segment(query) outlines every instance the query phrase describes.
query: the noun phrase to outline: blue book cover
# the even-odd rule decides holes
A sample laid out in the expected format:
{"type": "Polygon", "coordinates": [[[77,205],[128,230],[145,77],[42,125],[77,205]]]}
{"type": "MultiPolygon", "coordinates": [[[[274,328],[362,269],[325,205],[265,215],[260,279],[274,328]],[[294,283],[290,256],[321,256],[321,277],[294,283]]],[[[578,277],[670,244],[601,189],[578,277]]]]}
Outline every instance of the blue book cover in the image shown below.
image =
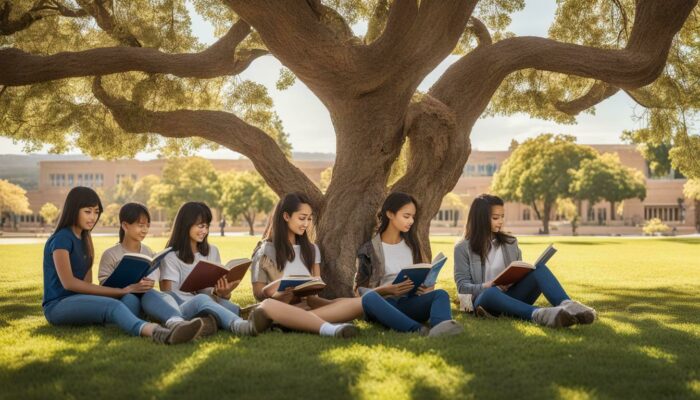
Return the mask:
{"type": "Polygon", "coordinates": [[[138,282],[149,275],[159,267],[161,262],[164,257],[172,248],[167,248],[151,258],[146,255],[138,253],[129,253],[125,254],[111,275],[104,281],[103,286],[118,288],[122,288],[138,282]]]}
{"type": "Polygon", "coordinates": [[[297,286],[315,279],[309,275],[308,277],[291,277],[281,278],[279,286],[277,290],[279,292],[284,292],[287,288],[291,287],[293,288],[297,286]]]}
{"type": "Polygon", "coordinates": [[[401,270],[393,282],[394,285],[402,282],[408,278],[413,282],[414,288],[405,295],[413,295],[422,284],[428,287],[435,285],[440,271],[445,264],[447,259],[441,252],[433,260],[432,264],[416,264],[408,268],[405,268],[401,270]]]}

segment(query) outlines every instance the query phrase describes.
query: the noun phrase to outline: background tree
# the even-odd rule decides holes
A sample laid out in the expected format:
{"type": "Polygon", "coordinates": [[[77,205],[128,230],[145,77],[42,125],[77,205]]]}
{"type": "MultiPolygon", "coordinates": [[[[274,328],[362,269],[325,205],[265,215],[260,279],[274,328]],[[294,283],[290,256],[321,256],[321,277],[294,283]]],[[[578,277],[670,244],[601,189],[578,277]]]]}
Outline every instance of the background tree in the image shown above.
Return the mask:
{"type": "Polygon", "coordinates": [[[146,175],[135,182],[130,198],[130,201],[132,201],[147,205],[149,204],[150,197],[154,186],[160,183],[160,178],[155,175],[146,175]]]}
{"type": "MultiPolygon", "coordinates": [[[[0,133],[23,142],[29,151],[48,143],[55,152],[66,151],[73,142],[88,155],[112,158],[133,155],[142,150],[189,153],[202,146],[221,145],[249,157],[260,174],[278,195],[293,191],[307,192],[318,211],[318,243],[324,256],[324,280],[340,294],[350,294],[356,248],[370,236],[378,207],[389,189],[413,193],[424,208],[417,225],[420,236],[427,240],[430,221],[461,175],[471,149],[469,135],[476,120],[483,114],[526,112],[533,116],[573,122],[576,113],[589,109],[618,90],[634,93],[664,75],[684,89],[697,80],[696,69],[685,67],[697,59],[697,0],[558,1],[557,14],[548,38],[517,37],[505,31],[511,13],[524,7],[524,0],[356,0],[347,2],[312,0],[251,0],[193,1],[196,10],[215,25],[220,40],[206,48],[191,35],[190,20],[184,0],[115,2],[98,0],[61,1],[3,0],[0,24],[0,133]],[[292,75],[306,85],[329,110],[336,136],[336,157],[332,178],[325,195],[288,158],[267,94],[258,86],[234,78],[263,55],[275,56],[285,67],[278,85],[289,86],[292,75]],[[425,93],[416,93],[417,86],[450,53],[461,56],[425,93]],[[404,175],[387,188],[392,168],[408,139],[410,143],[404,175]],[[365,35],[357,35],[350,27],[364,20],[368,25],[365,35]],[[664,69],[669,56],[679,57],[674,69],[664,69]],[[261,124],[259,109],[268,111],[261,124]]],[[[653,86],[661,102],[675,106],[680,97],[653,86]]],[[[678,148],[691,149],[695,137],[676,135],[672,143],[678,148]]],[[[683,111],[694,106],[685,101],[683,111]]]]}
{"type": "Polygon", "coordinates": [[[119,212],[122,205],[115,203],[111,203],[105,206],[102,214],[100,218],[100,222],[103,226],[108,227],[116,227],[119,223],[119,212]]]}
{"type": "Polygon", "coordinates": [[[577,236],[577,230],[580,219],[579,207],[575,203],[573,199],[567,198],[560,198],[556,200],[556,207],[557,213],[563,216],[566,220],[570,222],[573,236],[577,236]]]}
{"type": "Polygon", "coordinates": [[[197,157],[187,157],[169,159],[164,167],[161,182],[153,185],[149,204],[165,209],[170,218],[174,218],[177,211],[182,204],[189,201],[203,201],[213,208],[219,207],[219,200],[221,196],[221,187],[216,170],[211,162],[205,159],[197,157]]]}
{"type": "Polygon", "coordinates": [[[460,216],[466,217],[468,212],[468,208],[466,204],[461,200],[460,196],[452,192],[446,194],[441,204],[441,209],[452,210],[458,211],[454,215],[452,226],[455,227],[457,226],[460,216]]]}
{"type": "Polygon", "coordinates": [[[646,196],[646,181],[642,172],[633,168],[625,167],[620,161],[619,156],[615,153],[606,153],[591,159],[582,160],[580,167],[575,171],[571,171],[573,175],[570,191],[575,199],[582,200],[588,200],[590,207],[601,200],[609,201],[611,220],[615,220],[617,212],[616,205],[627,199],[636,198],[643,200],[646,196]]]}
{"type": "MultiPolygon", "coordinates": [[[[696,231],[700,232],[700,179],[692,179],[687,181],[684,185],[684,193],[685,197],[694,200],[694,205],[695,212],[694,219],[695,223],[696,231]]],[[[690,216],[686,216],[686,218],[690,218],[690,216]]]]}
{"type": "Polygon", "coordinates": [[[559,198],[569,198],[572,194],[570,188],[572,180],[572,171],[576,171],[584,160],[594,160],[597,156],[597,152],[589,146],[575,144],[575,137],[563,135],[542,134],[535,138],[526,140],[518,146],[504,162],[494,176],[491,190],[506,201],[514,201],[530,205],[543,225],[542,233],[549,234],[549,223],[555,203],[559,198]]]}
{"type": "Polygon", "coordinates": [[[48,202],[40,208],[39,214],[43,220],[44,224],[49,226],[53,226],[53,224],[60,212],[57,206],[52,203],[48,202]]]}
{"type": "Polygon", "coordinates": [[[31,210],[29,208],[29,202],[26,196],[26,191],[22,188],[13,184],[6,180],[0,179],[0,228],[4,228],[7,221],[11,220],[13,228],[16,228],[16,220],[15,216],[31,214],[31,210]]]}
{"type": "Polygon", "coordinates": [[[259,174],[251,172],[229,172],[220,175],[219,179],[221,183],[222,191],[220,202],[222,210],[232,221],[241,216],[249,226],[249,235],[254,236],[254,224],[257,215],[261,213],[268,213],[272,210],[279,198],[267,185],[259,174]]]}

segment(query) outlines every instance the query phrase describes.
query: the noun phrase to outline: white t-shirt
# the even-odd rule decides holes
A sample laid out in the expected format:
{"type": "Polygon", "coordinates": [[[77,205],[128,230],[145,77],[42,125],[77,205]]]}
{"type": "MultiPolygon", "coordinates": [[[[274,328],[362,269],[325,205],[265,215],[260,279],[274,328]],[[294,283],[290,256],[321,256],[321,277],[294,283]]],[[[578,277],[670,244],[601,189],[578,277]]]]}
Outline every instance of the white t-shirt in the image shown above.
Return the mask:
{"type": "MultiPolygon", "coordinates": [[[[98,274],[98,281],[102,284],[113,272],[126,253],[131,253],[124,248],[121,243],[117,243],[116,245],[104,251],[100,260],[98,274]]],[[[140,253],[152,257],[154,254],[152,250],[146,245],[141,243],[140,248],[140,253]]],[[[147,278],[155,281],[159,281],[159,270],[157,269],[150,274],[147,278]]]]}
{"type": "MultiPolygon", "coordinates": [[[[192,263],[187,264],[177,257],[175,252],[168,253],[164,258],[160,268],[160,279],[172,281],[172,285],[171,290],[180,296],[184,300],[194,297],[194,294],[180,291],[179,289],[181,285],[194,268],[198,261],[205,260],[221,264],[220,254],[217,248],[210,244],[209,247],[209,254],[204,256],[198,252],[194,255],[194,259],[192,263]]],[[[198,292],[201,293],[211,294],[214,288],[206,288],[198,292]]]]}
{"type": "MultiPolygon", "coordinates": [[[[305,266],[302,260],[301,255],[300,245],[293,245],[295,256],[294,260],[285,264],[283,271],[283,277],[287,277],[291,275],[311,275],[311,271],[305,266]]],[[[320,264],[321,260],[320,251],[316,244],[313,244],[315,256],[314,261],[311,267],[315,264],[320,264]]]]}
{"type": "Polygon", "coordinates": [[[505,261],[503,253],[503,246],[497,246],[497,242],[493,240],[492,246],[487,257],[485,259],[485,274],[484,281],[487,282],[494,279],[497,276],[506,268],[505,261]]]}
{"type": "Polygon", "coordinates": [[[381,285],[392,283],[400,271],[404,268],[413,264],[413,255],[411,250],[404,240],[402,240],[397,244],[389,244],[382,242],[382,247],[384,255],[385,265],[385,273],[381,280],[381,285]]]}

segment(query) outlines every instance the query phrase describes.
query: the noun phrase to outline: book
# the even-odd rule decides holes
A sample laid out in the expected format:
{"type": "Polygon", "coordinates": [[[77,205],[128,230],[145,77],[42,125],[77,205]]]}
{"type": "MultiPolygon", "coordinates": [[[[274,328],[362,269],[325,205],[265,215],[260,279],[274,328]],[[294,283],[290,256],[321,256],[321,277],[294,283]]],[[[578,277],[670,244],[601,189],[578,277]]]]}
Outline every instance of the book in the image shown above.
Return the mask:
{"type": "Polygon", "coordinates": [[[557,249],[553,247],[553,244],[550,244],[537,259],[533,265],[523,261],[514,261],[494,279],[494,286],[506,285],[518,282],[538,266],[546,264],[557,251],[557,249]]]}
{"type": "Polygon", "coordinates": [[[439,273],[446,262],[447,258],[443,253],[438,253],[430,264],[424,263],[415,264],[402,269],[397,275],[395,279],[392,283],[397,284],[402,282],[408,278],[413,282],[414,288],[405,295],[413,295],[421,285],[428,287],[435,285],[439,273]]]}
{"type": "Polygon", "coordinates": [[[102,285],[107,287],[122,288],[138,282],[149,275],[157,269],[158,269],[163,259],[172,249],[169,247],[151,257],[147,255],[139,253],[126,253],[114,270],[105,280],[102,285]]]}
{"type": "Polygon", "coordinates": [[[224,276],[230,282],[242,280],[250,266],[252,261],[246,258],[230,260],[225,266],[211,261],[201,260],[197,263],[192,271],[183,282],[179,289],[180,291],[189,292],[195,292],[207,288],[214,287],[219,279],[224,276]]]}
{"type": "Polygon", "coordinates": [[[266,292],[282,292],[291,287],[294,295],[298,297],[303,297],[315,295],[322,291],[326,286],[321,278],[307,275],[292,275],[276,280],[270,283],[262,289],[266,292]]]}

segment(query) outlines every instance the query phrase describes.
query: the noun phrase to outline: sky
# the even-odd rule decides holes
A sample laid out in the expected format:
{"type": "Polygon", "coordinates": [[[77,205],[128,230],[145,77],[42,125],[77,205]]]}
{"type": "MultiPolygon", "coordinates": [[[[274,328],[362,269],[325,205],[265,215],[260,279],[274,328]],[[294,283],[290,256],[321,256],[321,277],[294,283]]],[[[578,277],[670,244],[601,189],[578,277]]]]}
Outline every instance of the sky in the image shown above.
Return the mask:
{"type": "MultiPolygon", "coordinates": [[[[597,106],[595,115],[586,114],[578,117],[576,125],[568,125],[532,118],[525,114],[482,118],[474,126],[471,135],[472,147],[476,150],[506,150],[512,139],[522,141],[542,133],[558,133],[574,135],[581,144],[610,144],[621,143],[620,136],[624,130],[636,129],[641,126],[634,119],[635,104],[624,92],[620,92],[597,106]]],[[[266,86],[275,104],[275,108],[282,121],[294,151],[330,153],[335,152],[335,138],[329,114],[322,104],[299,79],[293,86],[284,91],[278,91],[275,86],[282,65],[270,55],[256,60],[238,77],[255,81],[266,86]]],[[[554,16],[557,2],[536,0],[526,2],[525,9],[512,15],[512,23],[508,29],[519,36],[545,36],[554,16]]],[[[216,41],[211,26],[190,9],[193,22],[192,30],[204,44],[216,41]]],[[[450,56],[428,75],[418,89],[426,91],[458,57],[450,56]]],[[[14,144],[9,138],[0,138],[0,154],[23,154],[21,143],[14,144]]],[[[199,155],[209,158],[237,158],[238,154],[226,149],[214,151],[199,151],[199,155]]],[[[157,154],[141,153],[137,159],[153,159],[157,154]]],[[[352,27],[357,31],[364,31],[364,26],[352,27]]],[[[80,154],[78,149],[69,154],[80,154]]]]}

